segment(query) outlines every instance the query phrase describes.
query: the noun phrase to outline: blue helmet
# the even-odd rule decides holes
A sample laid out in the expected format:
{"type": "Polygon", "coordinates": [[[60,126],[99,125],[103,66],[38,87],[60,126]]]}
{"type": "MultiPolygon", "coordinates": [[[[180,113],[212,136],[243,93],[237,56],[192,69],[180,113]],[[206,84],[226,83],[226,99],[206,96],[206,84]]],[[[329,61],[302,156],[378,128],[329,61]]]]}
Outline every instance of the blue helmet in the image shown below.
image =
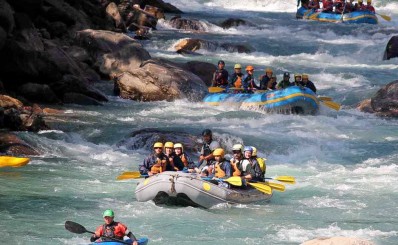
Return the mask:
{"type": "Polygon", "coordinates": [[[252,153],[253,153],[253,150],[251,146],[245,146],[244,148],[244,152],[249,151],[252,153]]]}

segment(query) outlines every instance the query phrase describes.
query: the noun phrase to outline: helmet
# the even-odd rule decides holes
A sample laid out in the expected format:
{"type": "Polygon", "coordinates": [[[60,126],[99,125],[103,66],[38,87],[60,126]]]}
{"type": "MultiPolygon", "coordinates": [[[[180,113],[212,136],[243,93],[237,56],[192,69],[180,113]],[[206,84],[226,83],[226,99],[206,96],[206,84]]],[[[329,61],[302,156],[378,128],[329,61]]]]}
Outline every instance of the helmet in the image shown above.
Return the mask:
{"type": "Polygon", "coordinates": [[[256,157],[257,155],[257,151],[256,147],[252,147],[254,146],[250,147],[252,148],[252,156],[256,157]]]}
{"type": "Polygon", "coordinates": [[[234,69],[241,69],[242,68],[241,64],[235,64],[234,67],[234,69]]]}
{"type": "Polygon", "coordinates": [[[209,129],[205,129],[204,131],[203,129],[202,136],[204,136],[208,135],[212,136],[212,131],[209,129]]]}
{"type": "Polygon", "coordinates": [[[285,77],[289,77],[290,79],[290,73],[289,72],[285,72],[283,76],[285,77]]]}
{"type": "Polygon", "coordinates": [[[218,148],[213,151],[213,156],[221,156],[221,158],[223,158],[225,153],[223,149],[222,148],[218,148]]]}
{"type": "Polygon", "coordinates": [[[254,70],[254,67],[250,65],[249,64],[246,68],[246,71],[254,70]]]}
{"type": "Polygon", "coordinates": [[[114,211],[110,209],[108,209],[104,211],[103,216],[104,217],[114,217],[114,211]]]}
{"type": "Polygon", "coordinates": [[[358,3],[362,3],[364,1],[362,0],[358,0],[358,3]]]}
{"type": "Polygon", "coordinates": [[[164,146],[166,148],[174,148],[174,146],[173,142],[166,142],[164,146]]]}
{"type": "Polygon", "coordinates": [[[270,68],[266,68],[265,71],[266,73],[270,72],[268,73],[273,73],[272,69],[270,68]]]}
{"type": "Polygon", "coordinates": [[[242,151],[243,147],[243,145],[241,144],[235,144],[234,146],[233,144],[232,150],[235,151],[242,151]]]}
{"type": "Polygon", "coordinates": [[[183,150],[183,145],[180,143],[176,143],[175,145],[174,143],[174,148],[181,148],[182,152],[183,150]]]}
{"type": "Polygon", "coordinates": [[[157,147],[162,148],[163,148],[163,143],[161,142],[156,142],[153,147],[154,148],[159,148],[157,147]]]}
{"type": "Polygon", "coordinates": [[[367,0],[367,3],[371,3],[372,1],[371,0],[367,0]]]}
{"type": "Polygon", "coordinates": [[[308,74],[302,74],[302,78],[307,78],[308,79],[309,78],[308,74]]]}
{"type": "Polygon", "coordinates": [[[244,152],[249,151],[252,153],[253,153],[253,150],[251,146],[248,146],[244,147],[244,152]]]}
{"type": "Polygon", "coordinates": [[[301,74],[297,74],[297,72],[294,76],[295,78],[298,77],[302,77],[302,75],[301,74]]]}
{"type": "Polygon", "coordinates": [[[222,64],[225,65],[225,62],[223,60],[219,60],[218,63],[218,64],[222,64]]]}

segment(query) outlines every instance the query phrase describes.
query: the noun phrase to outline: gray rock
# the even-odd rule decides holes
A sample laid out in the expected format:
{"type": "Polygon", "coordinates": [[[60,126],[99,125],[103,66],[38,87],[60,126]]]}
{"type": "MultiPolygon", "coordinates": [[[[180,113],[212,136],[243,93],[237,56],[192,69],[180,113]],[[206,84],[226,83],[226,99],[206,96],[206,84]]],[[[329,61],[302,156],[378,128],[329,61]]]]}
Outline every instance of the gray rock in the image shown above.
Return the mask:
{"type": "Polygon", "coordinates": [[[102,105],[100,102],[94,99],[83,94],[77,93],[65,93],[64,95],[63,102],[69,104],[89,105],[102,105]]]}
{"type": "Polygon", "coordinates": [[[388,60],[395,57],[398,57],[398,36],[392,36],[386,46],[385,52],[384,53],[383,60],[388,60]]]}
{"type": "Polygon", "coordinates": [[[11,33],[13,30],[15,26],[15,25],[14,17],[13,16],[14,12],[10,5],[4,0],[0,0],[0,27],[2,27],[7,34],[11,33]]]}
{"type": "Polygon", "coordinates": [[[53,103],[59,103],[60,101],[56,95],[47,84],[26,83],[22,85],[21,84],[19,91],[20,95],[21,95],[27,99],[34,102],[53,103]]]}
{"type": "Polygon", "coordinates": [[[398,80],[390,83],[386,85],[377,92],[371,99],[371,105],[373,109],[377,114],[381,116],[392,117],[398,117],[398,80]]]}
{"type": "Polygon", "coordinates": [[[10,133],[6,133],[2,132],[4,133],[0,133],[0,152],[5,155],[24,156],[32,156],[39,155],[40,151],[36,149],[32,146],[27,143],[14,134],[10,133]]]}

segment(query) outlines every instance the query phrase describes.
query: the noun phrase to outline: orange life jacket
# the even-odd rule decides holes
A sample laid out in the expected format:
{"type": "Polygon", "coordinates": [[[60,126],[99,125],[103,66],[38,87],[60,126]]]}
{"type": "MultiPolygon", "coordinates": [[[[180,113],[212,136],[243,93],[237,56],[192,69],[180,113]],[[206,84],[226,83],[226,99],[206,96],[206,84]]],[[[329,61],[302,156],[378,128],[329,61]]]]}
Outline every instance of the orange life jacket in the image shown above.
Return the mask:
{"type": "Polygon", "coordinates": [[[237,76],[237,78],[234,84],[236,88],[241,88],[242,84],[242,80],[240,76],[237,76]]]}
{"type": "Polygon", "coordinates": [[[232,175],[235,176],[241,176],[241,172],[238,168],[236,162],[235,164],[234,159],[230,159],[232,160],[230,161],[233,173],[232,175]]]}
{"type": "Polygon", "coordinates": [[[151,167],[151,172],[154,173],[160,173],[165,171],[166,170],[166,166],[167,162],[166,160],[161,160],[158,158],[156,163],[151,167]]]}
{"type": "Polygon", "coordinates": [[[215,165],[215,177],[220,178],[226,177],[225,176],[226,174],[224,170],[222,170],[221,166],[220,168],[221,163],[217,162],[215,165]]]}

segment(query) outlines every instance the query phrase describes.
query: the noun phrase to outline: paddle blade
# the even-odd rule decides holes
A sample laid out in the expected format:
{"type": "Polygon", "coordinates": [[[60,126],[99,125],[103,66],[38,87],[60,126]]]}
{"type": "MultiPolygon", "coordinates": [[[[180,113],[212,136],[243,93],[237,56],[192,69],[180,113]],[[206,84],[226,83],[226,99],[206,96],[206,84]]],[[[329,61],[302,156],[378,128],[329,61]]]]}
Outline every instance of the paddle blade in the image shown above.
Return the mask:
{"type": "Polygon", "coordinates": [[[71,221],[67,221],[66,220],[65,225],[66,230],[70,231],[70,232],[78,234],[82,234],[88,232],[83,226],[77,223],[71,221]]]}
{"type": "Polygon", "coordinates": [[[267,186],[268,185],[273,189],[271,190],[276,190],[282,192],[286,191],[285,190],[285,186],[284,185],[271,182],[265,182],[267,186]]]}
{"type": "Polygon", "coordinates": [[[291,184],[295,184],[295,182],[296,182],[294,177],[292,176],[279,176],[273,179],[283,182],[285,182],[291,184]]]}
{"type": "Polygon", "coordinates": [[[256,183],[251,183],[249,182],[247,183],[256,189],[266,194],[272,194],[272,190],[270,186],[264,184],[256,183]]]}
{"type": "Polygon", "coordinates": [[[134,179],[139,178],[141,178],[141,174],[138,172],[123,172],[122,174],[117,177],[117,180],[134,179]]]}
{"type": "Polygon", "coordinates": [[[379,14],[383,19],[387,21],[391,21],[392,18],[390,16],[379,14]]]}
{"type": "Polygon", "coordinates": [[[242,186],[242,179],[238,176],[234,176],[227,179],[221,181],[223,181],[235,186],[242,186]]]}
{"type": "Polygon", "coordinates": [[[220,87],[209,87],[208,89],[209,93],[217,93],[225,91],[225,89],[220,87]]]}
{"type": "Polygon", "coordinates": [[[341,106],[339,103],[331,101],[322,101],[323,104],[328,107],[337,111],[339,111],[341,106]]]}
{"type": "Polygon", "coordinates": [[[324,96],[318,96],[320,97],[316,97],[321,101],[331,101],[334,100],[330,97],[324,96]]]}

